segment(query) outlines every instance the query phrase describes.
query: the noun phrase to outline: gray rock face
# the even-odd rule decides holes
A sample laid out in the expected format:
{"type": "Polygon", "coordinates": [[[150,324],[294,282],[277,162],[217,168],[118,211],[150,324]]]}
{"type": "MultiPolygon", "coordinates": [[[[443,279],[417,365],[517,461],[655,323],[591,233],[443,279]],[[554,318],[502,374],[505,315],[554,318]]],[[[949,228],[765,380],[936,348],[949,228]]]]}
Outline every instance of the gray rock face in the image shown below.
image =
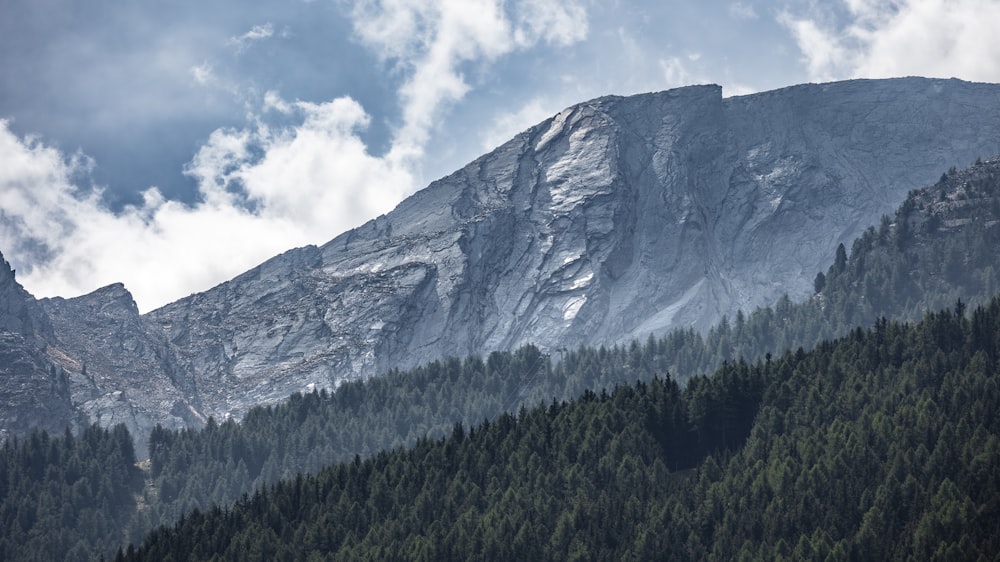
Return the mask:
{"type": "MultiPolygon", "coordinates": [[[[891,213],[909,190],[931,182],[945,169],[1000,150],[1000,87],[921,78],[802,86],[723,100],[718,86],[693,87],[627,98],[608,97],[572,107],[404,201],[397,209],[318,248],[296,249],[212,290],[175,303],[147,315],[165,331],[202,390],[251,389],[257,398],[275,399],[311,385],[331,386],[343,378],[373,375],[395,366],[406,367],[451,354],[478,353],[533,343],[547,349],[623,341],[680,326],[708,327],[723,315],[773,302],[784,292],[804,297],[816,272],[827,267],[839,242],[849,243],[884,213],[891,213]]],[[[227,393],[226,400],[208,408],[214,413],[239,412],[238,399],[227,393]]]]}
{"type": "Polygon", "coordinates": [[[73,299],[44,299],[39,302],[52,320],[54,334],[47,353],[51,362],[69,373],[71,400],[84,419],[108,428],[123,422],[136,439],[137,451],[145,451],[147,435],[156,423],[171,428],[199,425],[207,420],[199,412],[198,393],[191,379],[178,367],[174,352],[162,334],[150,329],[140,316],[131,294],[119,283],[73,299]]]}
{"type": "Polygon", "coordinates": [[[0,255],[0,442],[11,436],[25,435],[35,428],[61,433],[66,426],[73,426],[77,419],[69,398],[68,383],[65,373],[57,370],[48,362],[43,350],[45,339],[52,337],[52,329],[47,316],[35,300],[16,282],[14,272],[0,255]]]}
{"type": "MultiPolygon", "coordinates": [[[[62,346],[74,357],[84,357],[99,397],[121,390],[138,428],[154,421],[191,424],[206,416],[240,416],[250,405],[282,399],[290,393],[415,365],[444,356],[481,353],[533,343],[544,349],[619,342],[682,327],[707,328],[724,314],[772,303],[783,293],[806,296],[816,272],[827,267],[839,242],[847,244],[884,214],[892,212],[910,190],[933,182],[945,169],[1000,152],[1000,85],[911,78],[799,86],[724,100],[718,86],[700,86],[630,97],[605,97],[569,108],[402,202],[395,210],[320,246],[291,250],[224,284],[139,317],[117,286],[78,301],[44,301],[62,346]],[[95,319],[86,332],[74,327],[84,315],[95,319]]],[[[124,407],[103,398],[86,415],[116,417],[124,407]]]]}
{"type": "Polygon", "coordinates": [[[4,332],[18,334],[24,341],[31,342],[51,335],[51,326],[48,318],[41,309],[33,297],[16,281],[15,273],[0,253],[0,333],[4,332]]]}

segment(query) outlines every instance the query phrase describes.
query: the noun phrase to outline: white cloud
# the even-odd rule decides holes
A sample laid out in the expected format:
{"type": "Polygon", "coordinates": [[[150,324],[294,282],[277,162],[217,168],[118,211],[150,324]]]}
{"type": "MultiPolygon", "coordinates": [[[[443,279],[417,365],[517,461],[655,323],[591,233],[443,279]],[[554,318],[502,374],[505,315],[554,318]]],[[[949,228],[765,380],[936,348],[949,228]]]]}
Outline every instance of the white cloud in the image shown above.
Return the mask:
{"type": "Polygon", "coordinates": [[[86,171],[83,157],[69,158],[34,139],[19,139],[3,121],[0,126],[0,248],[19,269],[19,280],[37,296],[74,296],[122,280],[145,311],[223,281],[288,248],[322,241],[390,208],[414,187],[411,174],[369,154],[356,132],[367,124],[368,117],[357,103],[347,97],[320,104],[271,101],[277,107],[283,104],[302,119],[299,126],[273,129],[260,122],[245,130],[216,130],[190,163],[188,172],[199,181],[202,201],[192,206],[166,200],[154,187],[144,192],[144,202],[116,214],[110,211],[97,192],[80,188],[71,179],[86,171]]]}
{"type": "Polygon", "coordinates": [[[210,83],[215,79],[213,66],[207,62],[203,62],[202,64],[190,67],[191,73],[194,79],[198,84],[205,85],[210,83]]]}
{"type": "Polygon", "coordinates": [[[853,76],[850,67],[854,57],[836,36],[834,32],[826,28],[812,19],[801,19],[795,18],[785,11],[779,17],[779,21],[791,31],[802,53],[809,75],[813,80],[822,81],[835,80],[853,76]]]}
{"type": "Polygon", "coordinates": [[[1000,82],[1000,42],[996,34],[996,22],[1000,21],[1000,2],[990,0],[841,0],[848,16],[846,21],[838,21],[828,15],[814,11],[803,15],[783,12],[778,20],[791,31],[802,53],[811,77],[817,80],[824,80],[857,77],[883,77],[909,75],[964,78],[968,80],[1000,82]]]}
{"type": "Polygon", "coordinates": [[[514,112],[502,113],[494,118],[490,126],[481,136],[481,147],[484,152],[493,150],[522,131],[541,122],[556,113],[559,109],[547,100],[536,98],[531,100],[514,112]]]}
{"type": "Polygon", "coordinates": [[[582,6],[569,2],[553,2],[549,0],[522,0],[516,3],[517,21],[514,38],[517,45],[529,47],[541,40],[554,45],[567,46],[586,38],[588,31],[587,14],[582,6]]]}
{"type": "Polygon", "coordinates": [[[747,95],[759,92],[760,90],[749,85],[737,82],[729,82],[723,85],[723,94],[725,97],[734,96],[740,96],[747,95]]]}
{"type": "Polygon", "coordinates": [[[295,128],[273,129],[260,121],[250,130],[216,130],[191,163],[187,172],[198,180],[206,201],[220,201],[253,209],[263,218],[296,221],[307,241],[324,240],[373,216],[386,212],[415,187],[413,178],[407,169],[387,160],[372,156],[355,132],[369,125],[369,117],[357,102],[349,98],[340,98],[321,104],[302,102],[288,103],[271,93],[267,98],[267,106],[299,115],[303,122],[295,128]]]}
{"type": "Polygon", "coordinates": [[[755,92],[757,89],[735,81],[728,67],[721,65],[717,59],[700,51],[684,49],[679,54],[671,49],[659,56],[652,56],[650,52],[655,52],[655,47],[647,43],[641,43],[638,36],[624,27],[619,27],[616,31],[620,48],[616,51],[619,68],[615,75],[619,77],[618,82],[604,87],[597,95],[605,93],[609,89],[622,93],[661,90],[699,84],[717,83],[724,86],[728,96],[755,92]]]}
{"type": "Polygon", "coordinates": [[[669,87],[675,87],[689,84],[691,80],[691,75],[682,60],[677,56],[661,59],[659,62],[665,83],[669,87]]]}
{"type": "Polygon", "coordinates": [[[274,91],[269,91],[265,93],[264,99],[263,110],[266,112],[272,110],[284,114],[290,114],[293,110],[292,106],[280,97],[278,93],[274,91]]]}
{"type": "Polygon", "coordinates": [[[408,76],[399,90],[403,115],[402,124],[395,132],[393,146],[387,157],[394,162],[416,163],[423,155],[425,146],[442,109],[463,98],[470,88],[461,67],[469,62],[488,63],[517,49],[526,49],[540,42],[564,45],[583,39],[587,32],[586,12],[578,2],[549,0],[520,0],[505,8],[504,3],[496,0],[369,0],[358,3],[353,12],[354,29],[361,42],[373,49],[385,60],[392,60],[408,76]]]}
{"type": "MultiPolygon", "coordinates": [[[[447,0],[431,3],[409,0],[360,3],[353,13],[356,34],[386,60],[392,59],[405,77],[399,92],[403,118],[386,157],[371,156],[358,134],[370,121],[360,104],[347,97],[324,103],[290,102],[269,91],[248,128],[215,130],[185,169],[198,182],[199,202],[190,206],[166,199],[154,187],[143,193],[143,203],[114,214],[103,202],[100,192],[79,187],[72,178],[86,175],[86,158],[70,158],[36,140],[19,138],[0,122],[0,247],[21,270],[20,279],[38,296],[77,295],[118,280],[126,283],[144,311],[218,283],[289,247],[322,241],[389,209],[417,187],[414,172],[442,108],[461,99],[470,88],[460,68],[466,63],[488,63],[516,49],[525,49],[540,41],[565,45],[586,35],[586,15],[578,5],[532,0],[515,3],[511,14],[498,2],[447,0]],[[297,125],[275,127],[266,122],[269,113],[277,111],[283,124],[293,120],[297,125]]],[[[270,22],[229,40],[240,51],[275,34],[270,22]]],[[[207,84],[215,80],[212,65],[204,63],[188,68],[196,83],[207,84]]],[[[525,108],[539,118],[537,105],[525,108]]]]}
{"type": "Polygon", "coordinates": [[[659,67],[662,74],[662,81],[665,87],[671,88],[697,84],[704,84],[717,83],[723,86],[725,96],[744,95],[754,93],[757,89],[734,80],[727,69],[722,71],[714,70],[710,73],[706,71],[706,66],[710,66],[700,53],[687,53],[684,57],[674,56],[663,58],[658,61],[659,67]]]}
{"type": "MultiPolygon", "coordinates": [[[[283,100],[276,92],[267,92],[245,127],[214,130],[184,170],[197,181],[200,198],[193,206],[166,199],[155,187],[143,193],[143,202],[116,213],[109,210],[98,191],[81,188],[72,178],[86,176],[87,160],[81,156],[70,158],[36,140],[19,138],[0,121],[0,248],[20,270],[19,278],[36,296],[73,296],[119,280],[129,288],[144,311],[221,282],[290,247],[323,241],[391,208],[417,187],[420,159],[443,110],[470,91],[462,69],[467,64],[486,65],[515,50],[526,49],[540,41],[563,46],[586,36],[586,14],[578,3],[543,0],[523,0],[507,5],[492,0],[374,0],[358,4],[351,16],[360,41],[394,64],[404,79],[398,92],[403,116],[385,156],[372,156],[358,133],[369,124],[369,116],[357,102],[344,96],[325,103],[283,100]],[[273,116],[280,125],[267,122],[273,116]]],[[[230,40],[240,50],[275,33],[269,23],[230,40]]],[[[196,81],[206,84],[215,78],[210,64],[187,67],[196,81]]],[[[539,106],[530,105],[514,119],[541,119],[539,106]]]]}
{"type": "MultiPolygon", "coordinates": [[[[271,38],[274,34],[274,29],[272,24],[269,22],[262,25],[253,26],[249,31],[237,37],[231,37],[227,43],[236,47],[237,52],[243,52],[253,43],[271,38]]],[[[284,36],[287,32],[287,29],[283,34],[284,36]]]]}

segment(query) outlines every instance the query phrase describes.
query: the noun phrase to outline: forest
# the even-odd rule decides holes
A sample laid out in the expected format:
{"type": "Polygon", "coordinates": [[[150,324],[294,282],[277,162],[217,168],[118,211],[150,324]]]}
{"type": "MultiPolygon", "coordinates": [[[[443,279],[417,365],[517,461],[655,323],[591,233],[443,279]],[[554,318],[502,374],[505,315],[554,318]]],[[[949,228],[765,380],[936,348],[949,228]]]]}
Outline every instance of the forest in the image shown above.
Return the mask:
{"type": "Polygon", "coordinates": [[[726,362],[755,361],[788,349],[811,349],[819,342],[846,334],[856,326],[871,326],[880,318],[918,320],[924,312],[950,306],[959,299],[982,304],[1000,290],[995,269],[1000,261],[1000,161],[990,161],[962,171],[949,170],[936,185],[911,193],[892,221],[886,218],[854,243],[850,255],[841,246],[812,299],[795,305],[786,297],[773,306],[722,321],[704,336],[692,330],[677,330],[662,337],[609,348],[565,350],[549,356],[530,346],[512,353],[494,353],[487,357],[451,358],[408,371],[341,386],[336,393],[321,392],[292,396],[287,403],[251,410],[241,422],[211,423],[201,431],[172,432],[156,429],[151,436],[152,477],[159,494],[145,520],[150,525],[170,521],[192,509],[231,504],[244,493],[337,462],[415,443],[420,438],[445,436],[456,422],[469,426],[525,406],[575,398],[588,390],[597,392],[624,383],[669,376],[682,385],[697,373],[711,373],[726,362]]]}
{"type": "Polygon", "coordinates": [[[90,560],[111,549],[115,544],[134,539],[122,533],[133,521],[137,507],[135,498],[141,493],[144,485],[143,472],[137,467],[132,438],[123,424],[108,430],[94,425],[77,436],[67,431],[61,437],[51,437],[45,432],[37,431],[23,441],[11,440],[4,443],[0,455],[0,522],[4,531],[0,538],[0,560],[90,560]]]}
{"type": "MultiPolygon", "coordinates": [[[[252,409],[240,422],[211,420],[203,429],[153,430],[148,457],[132,450],[125,427],[54,436],[42,432],[4,444],[0,466],[0,560],[89,560],[114,557],[118,545],[139,544],[152,528],[177,523],[183,533],[193,518],[230,517],[295,487],[335,472],[343,490],[324,483],[324,498],[349,503],[349,510],[323,515],[330,522],[343,516],[357,524],[312,549],[299,546],[281,555],[297,559],[332,557],[509,557],[506,550],[434,551],[436,540],[454,540],[411,525],[427,516],[449,529],[498,528],[508,510],[522,509],[496,547],[510,548],[528,517],[542,528],[522,538],[539,548],[531,558],[660,557],[682,546],[688,558],[802,558],[802,535],[774,533],[791,522],[734,531],[734,514],[710,524],[701,510],[710,496],[689,496],[710,473],[714,484],[735,469],[732,462],[762,462],[768,475],[787,463],[765,456],[747,457],[754,446],[789,457],[790,471],[803,469],[806,453],[780,433],[833,414],[823,409],[846,400],[841,423],[876,420],[897,432],[899,400],[871,401],[899,378],[911,378],[918,362],[858,363],[843,351],[835,371],[814,356],[855,345],[848,342],[893,334],[896,355],[922,353],[934,378],[963,368],[945,350],[937,361],[939,340],[907,336],[946,315],[955,339],[972,340],[987,360],[984,380],[958,394],[964,400],[996,399],[995,362],[997,327],[985,320],[997,304],[988,298],[1000,291],[994,269],[1000,260],[1000,162],[993,160],[962,171],[949,170],[936,185],[912,192],[899,211],[853,243],[850,253],[841,245],[828,271],[816,275],[815,295],[800,304],[783,297],[775,306],[723,320],[705,335],[685,329],[625,345],[544,353],[534,347],[476,357],[446,359],[407,371],[293,397],[280,404],[252,409]],[[564,541],[553,545],[555,524],[601,526],[613,505],[622,510],[634,493],[635,527],[607,529],[607,536],[646,536],[643,548],[564,541]],[[344,496],[348,480],[368,491],[380,473],[395,489],[377,504],[411,516],[403,522],[368,513],[367,496],[344,496]],[[474,494],[474,505],[432,506],[449,492],[420,481],[432,468],[445,470],[432,480],[474,494]],[[491,451],[521,452],[520,464],[507,467],[508,457],[470,460],[475,436],[491,451]],[[372,531],[399,538],[378,543],[397,545],[379,554],[362,545],[372,531]],[[390,463],[409,463],[405,485],[376,469],[390,463]],[[810,403],[792,409],[801,385],[808,386],[810,403]],[[451,464],[424,468],[418,458],[439,463],[442,446],[451,464]],[[672,507],[653,516],[651,504],[672,507]],[[839,381],[849,375],[855,379],[848,390],[839,381]],[[920,321],[915,327],[884,319],[920,321]],[[629,412],[614,411],[614,404],[628,404],[629,412]],[[573,475],[555,473],[562,462],[573,475]],[[412,512],[419,498],[426,510],[412,512]],[[673,519],[690,524],[674,528],[673,519]]],[[[837,535],[809,537],[810,559],[828,551],[864,559],[846,521],[837,535]]],[[[741,501],[762,483],[744,474],[724,488],[715,488],[712,517],[725,515],[726,502],[741,501]]],[[[996,523],[996,490],[989,494],[966,481],[963,489],[978,511],[964,511],[966,519],[996,523]]],[[[740,510],[788,511],[805,501],[798,491],[773,506],[774,490],[766,501],[740,510]]],[[[873,482],[860,492],[852,509],[870,513],[880,487],[873,482]]],[[[882,479],[911,476],[924,488],[945,485],[906,464],[906,472],[877,476],[882,479]]],[[[995,427],[983,430],[995,440],[975,455],[988,470],[996,470],[995,427]]],[[[156,559],[156,541],[121,552],[122,556],[156,559]]],[[[831,482],[839,466],[828,458],[809,478],[831,482]]],[[[825,505],[829,487],[807,498],[824,503],[807,509],[847,509],[847,503],[825,505]]],[[[894,458],[881,450],[868,460],[874,472],[894,458]]],[[[947,426],[938,395],[931,393],[931,411],[947,426]]],[[[907,520],[897,532],[913,534],[920,521],[907,520]]],[[[913,445],[898,463],[912,463],[920,451],[913,445]]],[[[964,344],[967,362],[976,358],[971,344],[964,344]]],[[[921,441],[929,456],[937,441],[921,441]]],[[[848,443],[825,434],[819,442],[848,443]]],[[[200,550],[180,557],[213,557],[200,550]]],[[[874,439],[855,427],[855,439],[874,439]]],[[[211,551],[220,556],[242,558],[234,552],[211,551]]],[[[916,389],[905,384],[896,391],[909,394],[916,389]]],[[[287,528],[271,529],[285,541],[287,528]]],[[[844,457],[847,467],[866,466],[844,457]]],[[[911,494],[891,501],[915,501],[911,494]]]]}
{"type": "Polygon", "coordinates": [[[991,560],[1000,552],[1000,481],[996,478],[1000,464],[1000,389],[997,373],[1000,345],[1000,297],[966,315],[964,304],[928,315],[915,326],[880,319],[871,330],[857,329],[844,338],[755,363],[726,364],[711,377],[693,377],[682,391],[673,380],[657,378],[509,414],[468,428],[457,423],[446,438],[419,440],[416,445],[334,465],[313,476],[297,476],[241,499],[231,508],[215,507],[185,515],[175,526],[154,531],[140,546],[118,552],[115,560],[765,560],[894,560],[917,559],[991,560]]]}

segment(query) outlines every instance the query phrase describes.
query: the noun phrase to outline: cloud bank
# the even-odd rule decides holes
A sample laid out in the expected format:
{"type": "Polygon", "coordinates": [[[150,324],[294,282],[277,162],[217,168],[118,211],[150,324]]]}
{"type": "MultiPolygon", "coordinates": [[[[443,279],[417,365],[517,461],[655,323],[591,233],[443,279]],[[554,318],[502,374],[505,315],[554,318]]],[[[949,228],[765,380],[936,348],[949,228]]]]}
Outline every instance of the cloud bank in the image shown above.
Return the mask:
{"type": "MultiPolygon", "coordinates": [[[[360,103],[345,95],[323,103],[284,100],[278,92],[268,92],[250,111],[245,127],[218,129],[211,133],[184,169],[198,184],[198,200],[193,205],[167,199],[155,186],[143,192],[142,202],[114,213],[88,179],[93,163],[83,155],[67,155],[37,139],[15,135],[6,120],[0,123],[0,250],[19,269],[19,280],[37,296],[75,296],[114,282],[124,282],[144,312],[223,281],[288,248],[324,241],[389,209],[421,185],[420,164],[426,147],[449,106],[461,100],[473,87],[465,73],[483,70],[502,56],[541,44],[566,45],[583,39],[587,32],[586,12],[579,3],[544,0],[523,0],[507,3],[488,0],[373,0],[357,3],[349,16],[358,41],[378,54],[400,79],[397,94],[401,117],[385,154],[373,154],[360,136],[371,120],[360,103]]],[[[239,50],[274,35],[273,25],[264,24],[228,41],[239,50]]],[[[212,81],[212,67],[207,63],[191,69],[194,81],[212,81]]]]}
{"type": "Polygon", "coordinates": [[[993,0],[841,0],[848,18],[839,20],[830,12],[816,8],[804,14],[782,13],[778,19],[794,36],[812,79],[820,81],[858,77],[874,78],[913,75],[940,77],[959,77],[967,80],[995,82],[1000,81],[1000,42],[996,38],[996,22],[1000,22],[1000,3],[993,0]]]}
{"type": "Polygon", "coordinates": [[[20,266],[19,280],[38,296],[76,295],[113,282],[124,281],[144,311],[216,284],[292,246],[326,240],[331,225],[354,225],[362,219],[385,211],[412,182],[408,173],[368,154],[356,133],[369,119],[354,101],[344,98],[323,104],[297,104],[290,109],[304,115],[301,126],[275,130],[262,125],[246,131],[216,131],[196,155],[187,172],[198,179],[202,201],[192,206],[165,199],[155,187],[143,192],[143,203],[113,214],[102,200],[100,191],[80,187],[73,180],[86,175],[86,158],[68,157],[36,140],[19,138],[0,122],[0,154],[4,154],[0,175],[0,236],[7,259],[20,266]]]}

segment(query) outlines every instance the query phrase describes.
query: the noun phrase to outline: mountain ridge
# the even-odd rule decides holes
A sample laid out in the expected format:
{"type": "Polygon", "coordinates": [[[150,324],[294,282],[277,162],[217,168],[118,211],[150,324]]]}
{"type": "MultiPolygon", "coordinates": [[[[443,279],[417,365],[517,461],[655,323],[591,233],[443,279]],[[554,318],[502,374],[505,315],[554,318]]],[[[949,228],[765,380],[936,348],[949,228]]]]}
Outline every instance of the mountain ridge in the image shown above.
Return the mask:
{"type": "Polygon", "coordinates": [[[178,428],[208,417],[240,416],[251,405],[278,400],[292,393],[412,366],[449,355],[462,356],[533,343],[545,350],[625,341],[685,325],[704,330],[723,315],[773,302],[782,294],[808,295],[815,272],[825,267],[838,243],[850,242],[882,214],[892,212],[909,190],[932,182],[943,169],[1000,151],[1000,86],[948,80],[905,78],[794,86],[760,94],[723,98],[719,86],[696,86],[629,97],[607,96],[568,108],[408,198],[392,211],[321,245],[290,250],[229,281],[141,316],[131,309],[104,318],[107,325],[88,324],[114,291],[100,291],[77,299],[38,301],[56,321],[68,355],[90,358],[85,382],[78,364],[65,363],[70,375],[100,391],[89,400],[107,402],[125,388],[123,416],[133,416],[130,431],[140,433],[154,421],[178,428]],[[88,341],[68,335],[81,323],[92,336],[88,341]],[[142,384],[158,388],[152,401],[144,399],[142,384]]]}
{"type": "MultiPolygon", "coordinates": [[[[136,508],[126,534],[135,542],[148,530],[214,504],[224,510],[248,494],[299,474],[313,474],[334,462],[349,463],[357,457],[385,459],[387,451],[424,445],[487,420],[522,418],[536,405],[555,414],[564,400],[590,401],[616,386],[669,383],[675,394],[682,388],[688,413],[674,409],[674,428],[689,428],[659,443],[674,443],[669,468],[682,478],[699,455],[687,447],[708,438],[724,447],[737,446],[754,416],[734,415],[733,406],[762,396],[732,377],[737,372],[784,364],[781,369],[808,398],[811,412],[836,410],[865,430],[886,425],[859,421],[856,407],[872,415],[870,396],[881,392],[885,416],[898,417],[899,395],[914,397],[913,386],[927,384],[950,358],[976,364],[980,374],[987,373],[1000,342],[982,315],[988,299],[1000,290],[995,269],[1000,257],[1000,158],[993,157],[962,170],[948,169],[937,183],[909,193],[892,218],[888,215],[853,242],[850,254],[840,247],[823,277],[817,276],[814,296],[795,305],[785,296],[776,305],[722,320],[704,336],[690,329],[672,331],[662,338],[600,348],[581,347],[548,355],[529,345],[510,352],[435,361],[407,371],[394,370],[372,380],[348,382],[330,394],[325,390],[293,395],[277,404],[254,407],[240,420],[210,421],[200,430],[155,428],[150,436],[144,491],[131,502],[109,484],[96,493],[117,498],[125,512],[94,511],[96,521],[121,516],[136,508]],[[882,352],[845,352],[841,369],[820,360],[818,372],[790,368],[787,362],[860,342],[865,334],[875,335],[882,352]],[[902,318],[935,326],[907,344],[889,342],[902,318]],[[902,379],[863,362],[883,361],[885,369],[899,368],[901,353],[925,362],[902,379]],[[850,400],[819,398],[832,384],[855,394],[850,400]],[[960,338],[943,337],[941,321],[964,323],[960,338]],[[852,383],[843,379],[845,369],[854,369],[860,379],[852,383]],[[943,345],[951,350],[945,355],[927,346],[943,345]]],[[[4,449],[18,466],[29,448],[36,463],[51,462],[56,471],[37,469],[20,479],[6,505],[33,512],[38,483],[48,487],[51,497],[65,497],[76,479],[107,480],[64,469],[62,448],[80,441],[103,461],[136,473],[133,449],[125,427],[114,427],[119,456],[93,449],[96,425],[82,432],[87,436],[52,439],[41,431],[4,449]]],[[[34,525],[22,518],[8,531],[6,543],[27,558],[62,558],[77,538],[108,555],[120,538],[84,516],[79,526],[66,526],[65,512],[44,501],[34,525]]],[[[788,389],[780,377],[764,395],[785,404],[757,416],[766,432],[785,425],[772,423],[777,412],[796,425],[813,416],[808,411],[786,412],[788,389]]],[[[945,399],[954,412],[991,411],[966,407],[968,392],[945,399]]],[[[938,424],[924,418],[924,430],[914,426],[912,415],[904,415],[902,424],[919,437],[938,424]]],[[[104,291],[121,302],[126,296],[119,286],[104,291]]],[[[919,398],[920,416],[937,410],[919,398]]],[[[840,506],[836,513],[852,512],[857,499],[840,506]]],[[[621,412],[640,415],[645,409],[627,405],[621,412]]],[[[611,468],[620,463],[621,453],[611,451],[611,468]]],[[[977,474],[989,474],[978,460],[977,474]]],[[[99,497],[88,505],[105,505],[99,497]]],[[[735,462],[748,469],[756,463],[735,462]]],[[[118,311],[130,312],[127,301],[118,311]]],[[[87,459],[93,471],[103,470],[87,459]]],[[[942,440],[951,447],[953,435],[942,440]]],[[[687,540],[687,530],[675,535],[687,540]]]]}

